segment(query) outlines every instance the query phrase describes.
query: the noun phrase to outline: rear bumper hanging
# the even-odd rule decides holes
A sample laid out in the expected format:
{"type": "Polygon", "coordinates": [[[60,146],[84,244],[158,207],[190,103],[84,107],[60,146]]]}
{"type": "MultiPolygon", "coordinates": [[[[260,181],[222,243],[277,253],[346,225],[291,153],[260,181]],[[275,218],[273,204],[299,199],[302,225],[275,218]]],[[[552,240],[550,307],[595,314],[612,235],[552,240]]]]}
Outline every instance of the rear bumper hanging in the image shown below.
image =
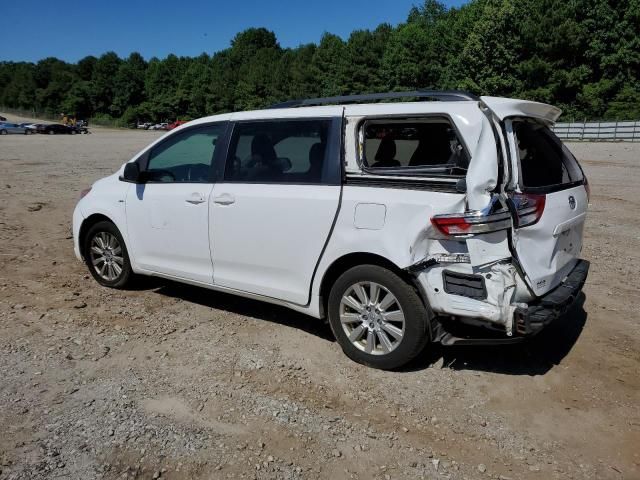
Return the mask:
{"type": "Polygon", "coordinates": [[[548,324],[566,313],[571,307],[582,289],[588,275],[590,265],[588,261],[580,259],[574,268],[564,281],[560,285],[550,292],[539,298],[535,302],[530,302],[526,308],[517,308],[514,315],[515,321],[514,328],[518,335],[526,336],[536,334],[548,324]]]}
{"type": "Polygon", "coordinates": [[[514,334],[510,336],[494,335],[480,337],[473,335],[460,334],[463,332],[453,333],[446,330],[441,323],[437,325],[436,332],[434,339],[444,345],[494,345],[520,342],[540,332],[545,326],[562,316],[572,307],[583,287],[587,277],[590,264],[585,260],[579,260],[573,270],[559,286],[545,295],[531,302],[525,307],[516,308],[514,314],[514,334]]]}

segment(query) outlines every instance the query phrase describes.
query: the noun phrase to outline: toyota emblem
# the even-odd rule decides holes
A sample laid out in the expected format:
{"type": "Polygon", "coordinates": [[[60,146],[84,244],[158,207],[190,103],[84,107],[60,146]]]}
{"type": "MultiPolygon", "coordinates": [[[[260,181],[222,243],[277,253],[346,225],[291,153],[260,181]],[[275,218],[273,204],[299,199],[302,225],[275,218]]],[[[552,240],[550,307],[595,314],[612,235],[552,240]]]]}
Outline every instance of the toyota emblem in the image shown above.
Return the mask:
{"type": "Polygon", "coordinates": [[[576,201],[574,197],[575,196],[569,196],[568,200],[570,208],[573,210],[576,208],[576,201]]]}

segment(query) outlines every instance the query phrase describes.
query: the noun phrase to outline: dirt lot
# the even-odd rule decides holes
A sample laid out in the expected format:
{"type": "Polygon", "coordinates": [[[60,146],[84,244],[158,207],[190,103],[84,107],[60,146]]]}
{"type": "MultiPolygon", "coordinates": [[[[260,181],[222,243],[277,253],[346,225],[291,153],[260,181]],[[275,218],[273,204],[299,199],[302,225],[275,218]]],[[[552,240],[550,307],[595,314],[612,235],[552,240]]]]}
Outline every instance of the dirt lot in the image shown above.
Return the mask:
{"type": "Polygon", "coordinates": [[[99,287],[73,255],[70,234],[71,213],[80,190],[115,169],[159,134],[153,132],[97,130],[90,136],[7,136],[0,138],[0,462],[1,479],[62,478],[448,478],[457,479],[640,478],[640,286],[640,144],[571,144],[591,180],[592,194],[584,254],[593,264],[583,300],[564,321],[554,324],[532,342],[515,347],[434,348],[402,372],[380,372],[354,364],[343,355],[325,324],[281,308],[164,281],[147,281],[134,291],[116,291],[99,287]]]}

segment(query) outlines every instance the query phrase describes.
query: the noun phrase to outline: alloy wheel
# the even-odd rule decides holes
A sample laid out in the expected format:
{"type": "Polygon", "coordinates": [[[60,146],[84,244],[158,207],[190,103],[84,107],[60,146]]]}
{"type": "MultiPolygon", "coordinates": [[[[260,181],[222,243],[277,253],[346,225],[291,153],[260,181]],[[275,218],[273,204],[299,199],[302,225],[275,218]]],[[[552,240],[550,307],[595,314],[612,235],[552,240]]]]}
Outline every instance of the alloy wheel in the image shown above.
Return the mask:
{"type": "Polygon", "coordinates": [[[90,259],[95,271],[101,278],[110,282],[114,281],[119,278],[123,271],[124,260],[122,254],[122,248],[116,236],[109,232],[102,231],[95,234],[90,245],[90,259]]]}
{"type": "Polygon", "coordinates": [[[343,295],[340,303],[339,314],[342,327],[350,342],[358,349],[372,355],[385,355],[396,349],[404,337],[405,329],[405,317],[402,309],[396,297],[384,286],[374,282],[358,282],[349,287],[343,295]]]}

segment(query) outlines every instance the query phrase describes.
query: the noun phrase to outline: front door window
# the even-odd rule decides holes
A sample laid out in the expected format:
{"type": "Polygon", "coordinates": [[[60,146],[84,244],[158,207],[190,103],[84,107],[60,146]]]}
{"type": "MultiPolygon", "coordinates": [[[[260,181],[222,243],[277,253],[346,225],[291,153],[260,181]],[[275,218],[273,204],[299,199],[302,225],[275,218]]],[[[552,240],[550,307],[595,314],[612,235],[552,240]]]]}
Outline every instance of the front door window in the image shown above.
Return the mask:
{"type": "Polygon", "coordinates": [[[147,181],[162,183],[196,183],[209,182],[212,163],[218,138],[224,133],[224,125],[210,125],[191,129],[176,134],[152,149],[150,154],[146,171],[147,181]]]}

